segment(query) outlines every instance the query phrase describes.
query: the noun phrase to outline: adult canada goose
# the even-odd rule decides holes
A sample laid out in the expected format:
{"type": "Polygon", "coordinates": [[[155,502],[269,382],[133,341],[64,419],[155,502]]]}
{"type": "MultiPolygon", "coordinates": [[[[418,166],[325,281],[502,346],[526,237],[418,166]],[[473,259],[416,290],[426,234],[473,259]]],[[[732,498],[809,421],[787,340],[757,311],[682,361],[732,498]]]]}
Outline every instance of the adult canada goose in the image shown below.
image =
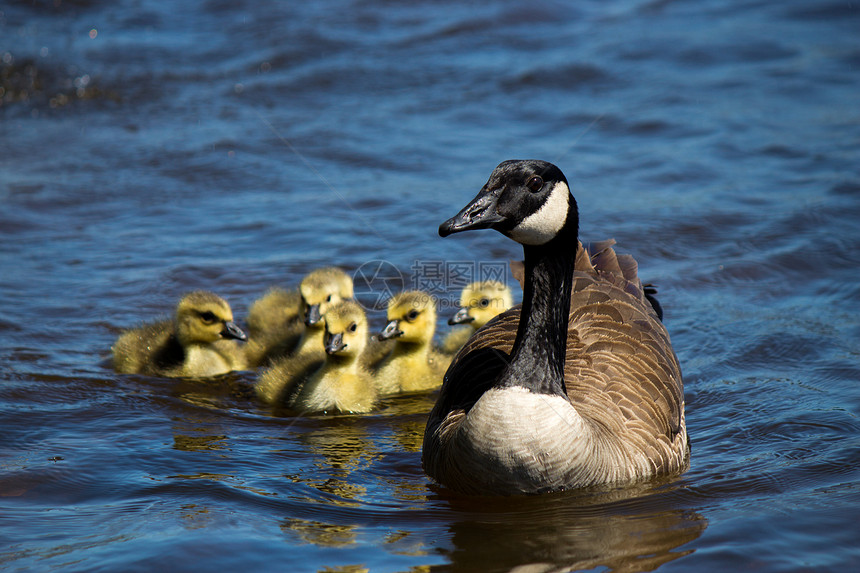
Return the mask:
{"type": "Polygon", "coordinates": [[[643,293],[633,258],[619,261],[611,248],[601,253],[595,267],[578,243],[578,211],[564,175],[554,164],[536,160],[501,162],[473,201],[438,228],[441,236],[473,229],[492,228],[523,245],[525,272],[523,304],[501,314],[467,342],[451,364],[425,430],[422,459],[425,471],[439,483],[463,493],[504,495],[553,491],[609,483],[622,483],[683,471],[689,462],[681,372],[667,332],[643,293]]]}
{"type": "Polygon", "coordinates": [[[301,314],[304,326],[297,342],[288,355],[277,357],[272,356],[271,367],[262,372],[255,387],[258,397],[267,403],[285,403],[297,388],[297,384],[310,372],[315,371],[325,360],[326,354],[323,340],[324,328],[323,316],[329,308],[343,300],[351,299],[353,295],[353,279],[340,269],[333,267],[325,267],[311,272],[300,282],[299,291],[301,298],[301,314]]]}
{"type": "Polygon", "coordinates": [[[292,408],[304,412],[318,412],[335,411],[357,413],[369,412],[373,407],[377,397],[377,390],[372,375],[360,358],[366,348],[368,339],[368,324],[364,311],[355,301],[345,300],[329,308],[325,314],[324,348],[327,354],[323,365],[304,382],[291,402],[292,408]]]}
{"type": "Polygon", "coordinates": [[[246,340],[246,334],[234,323],[231,308],[225,300],[211,292],[195,291],[182,297],[176,309],[174,318],[153,323],[123,332],[112,348],[113,364],[116,371],[122,373],[170,377],[209,377],[247,368],[243,352],[236,340],[246,340]]]}
{"type": "Polygon", "coordinates": [[[283,356],[302,355],[303,360],[309,352],[321,362],[325,355],[322,344],[323,326],[321,320],[327,308],[340,301],[353,298],[353,282],[351,277],[339,268],[327,267],[312,271],[302,279],[297,291],[288,291],[278,288],[271,289],[251,306],[247,321],[250,334],[249,344],[246,350],[251,366],[263,366],[283,356]]]}
{"type": "Polygon", "coordinates": [[[432,390],[440,386],[444,372],[452,357],[438,351],[433,345],[436,322],[436,301],[426,292],[414,290],[402,292],[392,297],[388,304],[387,315],[389,321],[383,332],[378,335],[381,340],[395,340],[394,347],[378,366],[376,372],[377,384],[382,395],[432,390]]]}
{"type": "Polygon", "coordinates": [[[464,345],[468,338],[495,316],[513,306],[511,289],[499,281],[489,280],[473,282],[462,289],[460,300],[460,307],[454,315],[448,320],[448,324],[455,327],[445,336],[442,345],[442,350],[447,353],[454,354],[464,345]]]}

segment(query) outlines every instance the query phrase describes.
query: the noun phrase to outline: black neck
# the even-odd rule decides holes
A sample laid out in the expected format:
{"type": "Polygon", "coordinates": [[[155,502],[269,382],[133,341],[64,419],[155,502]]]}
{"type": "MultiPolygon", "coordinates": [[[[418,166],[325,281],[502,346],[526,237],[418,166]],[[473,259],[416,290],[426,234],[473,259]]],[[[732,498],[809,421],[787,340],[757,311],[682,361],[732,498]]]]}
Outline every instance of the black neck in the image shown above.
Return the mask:
{"type": "Polygon", "coordinates": [[[572,284],[572,276],[576,253],[576,239],[563,236],[559,236],[548,244],[540,246],[524,246],[525,264],[524,296],[516,338],[511,354],[511,362],[497,383],[501,386],[524,386],[537,393],[566,395],[564,380],[564,365],[566,353],[568,322],[572,284]]]}

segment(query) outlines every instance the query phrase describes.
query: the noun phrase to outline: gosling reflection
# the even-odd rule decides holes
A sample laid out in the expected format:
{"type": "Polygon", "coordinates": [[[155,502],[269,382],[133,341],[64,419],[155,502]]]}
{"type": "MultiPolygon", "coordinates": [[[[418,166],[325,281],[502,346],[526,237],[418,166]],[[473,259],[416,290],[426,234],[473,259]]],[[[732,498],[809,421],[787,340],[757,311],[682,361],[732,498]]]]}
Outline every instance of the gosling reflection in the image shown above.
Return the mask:
{"type": "MultiPolygon", "coordinates": [[[[230,439],[217,418],[207,412],[189,413],[185,416],[172,417],[173,449],[184,452],[199,452],[203,453],[220,452],[219,458],[231,451],[230,439]]],[[[175,477],[184,477],[195,478],[204,477],[210,474],[200,474],[193,472],[194,476],[185,474],[175,477]]],[[[220,476],[215,479],[220,479],[225,476],[220,476]]]]}
{"type": "Polygon", "coordinates": [[[372,443],[367,428],[346,423],[319,428],[301,435],[301,441],[307,446],[310,453],[323,458],[326,467],[331,468],[335,475],[346,477],[356,470],[370,465],[379,455],[372,443]]]}
{"type": "Polygon", "coordinates": [[[181,506],[179,515],[182,519],[182,525],[188,530],[203,529],[211,525],[213,521],[213,516],[207,506],[190,503],[181,506]]]}
{"type": "Polygon", "coordinates": [[[228,436],[224,435],[191,435],[175,434],[173,449],[190,452],[199,451],[219,451],[227,449],[228,436]]]}
{"type": "Polygon", "coordinates": [[[355,507],[361,504],[360,498],[367,493],[367,488],[361,484],[367,481],[367,477],[354,475],[368,468],[381,456],[372,443],[367,429],[355,426],[347,422],[319,427],[303,433],[295,434],[294,438],[304,445],[310,457],[315,459],[314,465],[319,470],[302,476],[294,476],[293,480],[327,494],[326,503],[346,507],[355,507]]]}
{"type": "Polygon", "coordinates": [[[280,527],[285,534],[296,537],[302,542],[329,547],[342,547],[356,543],[356,526],[350,525],[334,524],[296,518],[291,518],[283,521],[280,527]]]}
{"type": "Polygon", "coordinates": [[[383,403],[386,416],[385,420],[390,426],[389,430],[399,448],[407,452],[416,452],[420,454],[428,413],[432,408],[438,397],[438,392],[431,393],[411,394],[401,395],[389,398],[383,403]]]}
{"type": "Polygon", "coordinates": [[[426,419],[419,419],[417,420],[399,420],[394,424],[393,435],[398,445],[406,452],[420,452],[423,441],[423,436],[426,425],[426,419]]]}

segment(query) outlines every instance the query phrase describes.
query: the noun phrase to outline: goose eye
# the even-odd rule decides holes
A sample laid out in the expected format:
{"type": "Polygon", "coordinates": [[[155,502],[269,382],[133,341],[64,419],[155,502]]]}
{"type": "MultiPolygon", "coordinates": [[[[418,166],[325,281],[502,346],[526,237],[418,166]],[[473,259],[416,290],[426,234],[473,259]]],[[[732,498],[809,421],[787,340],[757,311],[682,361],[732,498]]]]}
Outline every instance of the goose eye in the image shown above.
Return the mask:
{"type": "Polygon", "coordinates": [[[486,308],[489,306],[490,302],[491,301],[487,298],[481,298],[479,302],[479,306],[482,308],[486,308]]]}
{"type": "Polygon", "coordinates": [[[331,294],[327,296],[326,301],[327,302],[331,302],[332,298],[332,295],[331,294]]]}
{"type": "Polygon", "coordinates": [[[419,311],[415,310],[411,310],[406,316],[407,321],[413,322],[419,315],[419,311]]]}
{"type": "Polygon", "coordinates": [[[208,324],[214,323],[216,320],[216,316],[211,311],[207,311],[199,314],[202,321],[208,324]]]}
{"type": "Polygon", "coordinates": [[[534,193],[539,192],[542,188],[544,183],[543,179],[539,176],[533,176],[527,183],[526,185],[529,190],[534,193]]]}
{"type": "Polygon", "coordinates": [[[348,328],[348,330],[351,332],[356,332],[357,328],[357,324],[352,322],[348,328]]]}

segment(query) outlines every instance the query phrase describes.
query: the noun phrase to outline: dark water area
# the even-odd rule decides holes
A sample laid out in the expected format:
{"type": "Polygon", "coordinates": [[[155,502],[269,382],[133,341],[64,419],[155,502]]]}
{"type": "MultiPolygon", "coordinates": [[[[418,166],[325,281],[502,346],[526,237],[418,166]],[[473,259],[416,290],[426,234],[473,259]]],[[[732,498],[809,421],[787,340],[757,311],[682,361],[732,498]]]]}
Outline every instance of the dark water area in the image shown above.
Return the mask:
{"type": "MultiPolygon", "coordinates": [[[[330,571],[860,571],[860,75],[860,5],[850,2],[464,2],[408,3],[333,0],[299,3],[11,1],[0,6],[0,456],[0,568],[10,571],[253,570],[330,571]],[[169,312],[183,292],[204,287],[227,298],[239,318],[270,285],[294,286],[310,269],[335,264],[351,272],[388,265],[402,285],[432,287],[440,300],[439,335],[465,276],[489,272],[522,255],[514,243],[490,232],[440,239],[435,229],[476,194],[497,162],[528,157],[547,159],[563,168],[579,204],[583,240],[613,238],[639,261],[641,277],[658,285],[667,325],[684,372],[692,466],[680,477],[639,486],[499,500],[458,497],[433,484],[420,469],[420,441],[434,395],[390,398],[369,416],[288,416],[253,400],[254,372],[239,372],[207,381],[115,375],[105,360],[119,331],[169,312]]],[[[372,327],[384,327],[383,312],[370,313],[372,327]]]]}

